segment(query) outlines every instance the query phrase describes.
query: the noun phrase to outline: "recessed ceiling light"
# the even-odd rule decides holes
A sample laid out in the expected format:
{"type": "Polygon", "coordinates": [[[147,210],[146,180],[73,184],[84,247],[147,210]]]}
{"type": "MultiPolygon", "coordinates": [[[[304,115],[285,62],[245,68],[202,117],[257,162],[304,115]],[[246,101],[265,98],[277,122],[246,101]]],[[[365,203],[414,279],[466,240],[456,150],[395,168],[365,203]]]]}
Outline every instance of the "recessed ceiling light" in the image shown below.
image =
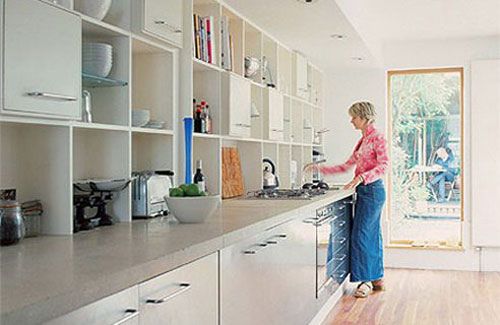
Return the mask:
{"type": "Polygon", "coordinates": [[[352,60],[357,61],[361,61],[365,60],[361,57],[355,56],[356,57],[351,57],[352,60]]]}
{"type": "Polygon", "coordinates": [[[342,40],[346,38],[347,38],[347,36],[342,34],[333,34],[329,36],[333,39],[342,40]]]}

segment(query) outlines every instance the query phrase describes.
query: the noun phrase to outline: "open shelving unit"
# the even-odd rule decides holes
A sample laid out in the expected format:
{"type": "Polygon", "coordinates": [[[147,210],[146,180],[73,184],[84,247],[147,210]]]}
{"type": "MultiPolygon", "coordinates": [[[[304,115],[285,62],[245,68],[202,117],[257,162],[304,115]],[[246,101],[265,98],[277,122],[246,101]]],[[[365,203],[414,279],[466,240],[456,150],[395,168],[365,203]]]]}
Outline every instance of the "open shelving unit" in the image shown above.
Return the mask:
{"type": "MultiPolygon", "coordinates": [[[[191,29],[191,33],[185,33],[184,42],[193,46],[185,46],[181,52],[182,62],[186,63],[181,72],[182,78],[181,115],[192,116],[192,98],[198,102],[205,101],[209,104],[213,126],[213,134],[194,134],[193,165],[198,157],[203,157],[203,165],[213,167],[205,167],[205,173],[212,184],[211,188],[217,189],[212,193],[221,194],[220,152],[222,147],[230,146],[239,148],[245,182],[245,191],[260,189],[262,185],[262,159],[266,157],[271,159],[276,166],[281,188],[288,188],[292,185],[290,161],[295,160],[299,169],[294,185],[299,186],[302,181],[300,171],[303,165],[312,161],[314,132],[323,128],[322,72],[312,64],[221,1],[215,0],[189,0],[186,7],[192,9],[184,12],[185,27],[191,29]],[[250,131],[248,136],[228,133],[226,110],[227,96],[232,93],[223,87],[226,75],[241,78],[250,84],[250,131]],[[210,16],[217,24],[216,37],[212,42],[218,57],[214,65],[195,58],[193,39],[196,41],[193,19],[193,14],[203,18],[210,16]],[[265,127],[271,127],[267,121],[274,112],[266,106],[268,83],[273,85],[279,92],[283,99],[283,140],[269,140],[265,127]],[[228,21],[232,47],[232,68],[228,70],[223,68],[221,54],[222,50],[221,21],[228,21]],[[250,57],[261,62],[267,62],[267,70],[261,68],[251,77],[245,76],[245,57],[250,57]],[[297,71],[298,58],[307,64],[302,70],[308,90],[302,98],[295,89],[301,75],[297,71]],[[207,154],[207,149],[213,155],[207,154]]],[[[322,143],[314,144],[321,151],[322,143]]]]}

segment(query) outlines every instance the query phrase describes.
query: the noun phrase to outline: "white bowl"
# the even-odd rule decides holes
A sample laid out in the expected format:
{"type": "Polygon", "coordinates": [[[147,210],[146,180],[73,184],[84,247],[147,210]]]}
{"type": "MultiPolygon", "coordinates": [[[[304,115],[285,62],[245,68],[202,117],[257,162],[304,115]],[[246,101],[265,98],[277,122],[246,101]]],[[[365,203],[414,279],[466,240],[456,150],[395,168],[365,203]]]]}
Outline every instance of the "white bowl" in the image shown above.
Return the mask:
{"type": "Polygon", "coordinates": [[[111,5],[112,0],[75,0],[75,9],[90,17],[94,18],[98,20],[102,20],[106,15],[111,5]]]}
{"type": "Polygon", "coordinates": [[[141,127],[146,125],[150,120],[150,111],[145,109],[133,109],[132,112],[132,126],[137,127],[141,127]]]}
{"type": "Polygon", "coordinates": [[[165,199],[170,212],[182,223],[201,223],[211,216],[219,206],[221,201],[220,195],[214,195],[210,196],[188,197],[172,197],[164,196],[165,199]]]}
{"type": "Polygon", "coordinates": [[[84,73],[99,77],[103,77],[104,78],[108,76],[111,71],[112,67],[112,61],[103,59],[102,60],[88,61],[83,61],[82,64],[82,69],[84,73]]]}

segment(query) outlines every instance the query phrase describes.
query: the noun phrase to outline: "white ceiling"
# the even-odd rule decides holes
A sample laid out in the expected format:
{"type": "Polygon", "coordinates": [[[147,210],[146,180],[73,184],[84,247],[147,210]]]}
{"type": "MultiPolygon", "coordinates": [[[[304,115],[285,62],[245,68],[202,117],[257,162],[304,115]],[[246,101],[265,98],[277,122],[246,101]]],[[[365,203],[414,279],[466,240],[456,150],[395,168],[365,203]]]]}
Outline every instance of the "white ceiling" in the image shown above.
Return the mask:
{"type": "Polygon", "coordinates": [[[306,5],[294,0],[225,0],[225,2],[259,26],[290,47],[304,53],[324,69],[359,67],[369,67],[377,64],[376,58],[380,60],[382,44],[393,41],[399,41],[473,38],[500,35],[500,0],[319,0],[314,4],[306,5]],[[347,35],[347,39],[341,41],[331,39],[330,35],[336,33],[347,35]],[[351,59],[357,55],[366,59],[358,62],[351,59]]]}
{"type": "Polygon", "coordinates": [[[225,0],[225,2],[249,20],[292,49],[302,52],[321,68],[326,69],[353,66],[372,63],[372,57],[368,48],[359,37],[337,6],[334,0],[319,0],[311,5],[306,5],[294,0],[225,0]],[[331,34],[343,34],[348,37],[343,40],[335,40],[330,37],[331,34]],[[354,61],[351,57],[362,57],[366,59],[362,62],[354,61]]]}

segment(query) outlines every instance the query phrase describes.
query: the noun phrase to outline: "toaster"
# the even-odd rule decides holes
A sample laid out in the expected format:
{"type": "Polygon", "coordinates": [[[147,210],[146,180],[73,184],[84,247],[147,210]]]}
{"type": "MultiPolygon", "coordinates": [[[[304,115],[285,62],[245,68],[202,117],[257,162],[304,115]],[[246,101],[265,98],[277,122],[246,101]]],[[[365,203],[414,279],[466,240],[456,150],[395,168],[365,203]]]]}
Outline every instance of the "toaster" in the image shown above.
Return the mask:
{"type": "Polygon", "coordinates": [[[168,214],[168,208],[164,196],[169,196],[169,191],[173,184],[172,177],[175,174],[171,171],[167,170],[168,171],[147,171],[135,172],[133,173],[132,190],[132,214],[133,218],[151,218],[159,216],[163,216],[168,214]]]}

